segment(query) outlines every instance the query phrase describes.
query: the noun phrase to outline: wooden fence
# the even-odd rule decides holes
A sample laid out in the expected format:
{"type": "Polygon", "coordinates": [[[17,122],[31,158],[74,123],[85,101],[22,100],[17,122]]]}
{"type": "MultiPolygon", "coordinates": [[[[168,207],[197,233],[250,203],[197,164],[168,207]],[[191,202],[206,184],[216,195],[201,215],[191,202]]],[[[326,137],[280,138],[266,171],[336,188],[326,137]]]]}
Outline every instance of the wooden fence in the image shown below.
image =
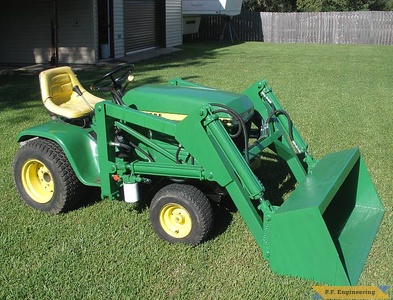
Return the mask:
{"type": "Polygon", "coordinates": [[[239,15],[232,18],[214,15],[215,16],[203,16],[201,22],[199,34],[199,38],[204,39],[227,39],[243,41],[259,41],[279,43],[319,43],[342,44],[362,44],[393,45],[393,11],[384,12],[376,11],[360,11],[356,12],[333,12],[295,13],[243,12],[239,15]]]}

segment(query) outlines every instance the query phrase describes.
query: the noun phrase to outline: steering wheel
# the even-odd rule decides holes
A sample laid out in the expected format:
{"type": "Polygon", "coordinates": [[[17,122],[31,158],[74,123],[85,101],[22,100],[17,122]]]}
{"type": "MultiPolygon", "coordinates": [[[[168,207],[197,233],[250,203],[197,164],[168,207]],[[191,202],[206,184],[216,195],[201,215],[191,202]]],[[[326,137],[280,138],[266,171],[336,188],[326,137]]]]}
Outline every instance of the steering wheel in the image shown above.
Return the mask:
{"type": "Polygon", "coordinates": [[[131,75],[134,68],[134,64],[130,63],[122,64],[106,74],[99,79],[94,82],[90,87],[91,90],[114,90],[118,91],[123,89],[122,87],[124,83],[128,80],[130,75],[131,75]]]}

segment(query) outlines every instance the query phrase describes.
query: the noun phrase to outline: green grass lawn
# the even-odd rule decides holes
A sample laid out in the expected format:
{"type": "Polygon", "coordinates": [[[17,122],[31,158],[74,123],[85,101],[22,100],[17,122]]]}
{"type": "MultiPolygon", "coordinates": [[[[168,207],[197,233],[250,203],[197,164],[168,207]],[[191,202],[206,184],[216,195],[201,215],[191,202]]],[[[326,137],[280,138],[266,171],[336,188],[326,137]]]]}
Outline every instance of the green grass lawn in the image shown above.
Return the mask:
{"type": "MultiPolygon", "coordinates": [[[[12,160],[17,149],[16,136],[22,129],[49,120],[48,115],[41,103],[37,75],[0,75],[0,187],[2,194],[0,201],[0,299],[161,299],[165,298],[198,299],[313,299],[315,293],[311,287],[317,283],[297,278],[277,275],[271,271],[239,213],[223,210],[219,212],[217,226],[211,239],[197,247],[169,244],[156,237],[149,221],[148,210],[117,201],[112,202],[86,198],[86,205],[69,213],[53,216],[36,211],[24,205],[15,190],[12,180],[12,160]]],[[[181,51],[136,63],[135,85],[150,83],[163,83],[176,76],[202,84],[240,93],[255,81],[266,78],[317,158],[332,152],[356,146],[360,148],[386,211],[381,227],[359,281],[359,285],[393,285],[393,232],[392,228],[393,184],[393,107],[392,103],[393,87],[393,47],[384,46],[245,43],[234,45],[216,43],[193,43],[183,46],[181,51]]],[[[81,71],[77,73],[82,85],[87,87],[107,70],[98,69],[93,71],[81,71]]],[[[269,189],[279,185],[274,179],[264,183],[269,196],[269,189]]]]}

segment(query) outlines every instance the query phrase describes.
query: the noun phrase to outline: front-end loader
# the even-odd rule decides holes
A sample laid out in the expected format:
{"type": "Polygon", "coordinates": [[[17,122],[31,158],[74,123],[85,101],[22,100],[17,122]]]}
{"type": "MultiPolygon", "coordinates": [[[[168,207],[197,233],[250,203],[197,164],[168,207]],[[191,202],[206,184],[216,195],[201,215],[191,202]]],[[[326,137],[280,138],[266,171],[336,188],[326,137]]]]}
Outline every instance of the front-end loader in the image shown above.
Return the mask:
{"type": "Polygon", "coordinates": [[[257,81],[241,94],[222,91],[178,79],[171,80],[165,85],[144,85],[125,91],[132,78],[133,65],[124,63],[91,85],[92,90],[110,90],[113,100],[106,100],[93,96],[82,87],[69,67],[61,67],[43,71],[40,75],[42,100],[52,116],[50,121],[22,131],[17,139],[21,146],[14,159],[14,178],[18,192],[28,205],[49,213],[59,213],[73,208],[85,186],[100,188],[102,199],[117,199],[135,203],[141,196],[141,186],[160,187],[150,201],[150,220],[158,236],[167,241],[196,245],[206,240],[214,225],[212,203],[230,197],[243,218],[273,271],[282,274],[297,276],[333,285],[356,285],[380,225],[384,210],[359,150],[355,148],[327,155],[318,161],[309,153],[307,145],[284,109],[265,80],[257,81]],[[265,198],[265,188],[257,174],[271,175],[260,158],[266,151],[272,152],[286,162],[296,183],[296,189],[281,203],[274,203],[265,198]]]}

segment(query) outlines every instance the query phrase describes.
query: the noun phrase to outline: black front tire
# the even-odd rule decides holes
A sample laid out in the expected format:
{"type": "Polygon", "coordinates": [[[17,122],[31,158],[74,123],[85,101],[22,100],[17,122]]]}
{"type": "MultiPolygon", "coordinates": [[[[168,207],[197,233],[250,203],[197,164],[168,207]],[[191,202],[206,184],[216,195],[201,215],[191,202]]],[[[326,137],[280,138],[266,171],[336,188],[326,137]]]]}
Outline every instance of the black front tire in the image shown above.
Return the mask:
{"type": "Polygon", "coordinates": [[[21,197],[26,204],[34,208],[48,213],[55,214],[71,210],[81,191],[82,186],[75,174],[66,156],[60,146],[56,143],[46,139],[39,138],[29,141],[20,148],[15,157],[13,164],[13,174],[16,187],[21,197]]]}
{"type": "Polygon", "coordinates": [[[172,243],[182,243],[189,244],[194,246],[199,244],[206,239],[211,231],[213,224],[213,209],[208,199],[200,190],[193,186],[184,184],[171,184],[159,190],[152,200],[150,207],[150,217],[152,225],[157,235],[161,238],[172,243]]]}

